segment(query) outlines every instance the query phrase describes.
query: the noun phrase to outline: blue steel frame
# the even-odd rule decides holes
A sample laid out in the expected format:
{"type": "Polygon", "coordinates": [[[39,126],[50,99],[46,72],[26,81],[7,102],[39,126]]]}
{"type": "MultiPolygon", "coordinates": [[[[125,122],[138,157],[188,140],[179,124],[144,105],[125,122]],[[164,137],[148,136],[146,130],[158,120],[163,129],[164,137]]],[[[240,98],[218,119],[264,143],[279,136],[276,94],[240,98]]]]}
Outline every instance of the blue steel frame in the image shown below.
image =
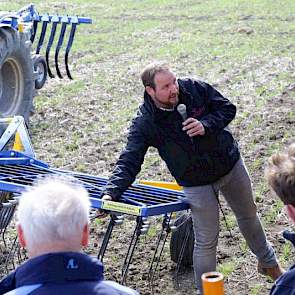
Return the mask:
{"type": "MultiPolygon", "coordinates": [[[[11,27],[17,30],[18,28],[19,21],[23,23],[30,23],[35,22],[33,21],[40,22],[46,20],[47,22],[51,22],[53,17],[56,23],[56,19],[58,23],[65,22],[65,17],[65,16],[50,15],[44,14],[39,15],[35,8],[36,7],[32,4],[29,5],[24,7],[20,10],[15,13],[8,13],[6,17],[4,19],[0,20],[0,24],[3,24],[11,27]]],[[[90,24],[92,23],[92,19],[87,17],[67,16],[66,17],[67,21],[66,22],[69,24],[73,23],[82,24],[90,24]]]]}
{"type": "MultiPolygon", "coordinates": [[[[16,193],[20,193],[33,184],[34,181],[40,177],[47,175],[65,175],[73,177],[76,181],[84,185],[89,192],[91,204],[93,208],[103,208],[104,203],[101,199],[101,192],[108,179],[87,174],[63,170],[49,167],[46,163],[27,156],[22,153],[13,151],[2,151],[0,154],[0,191],[7,191],[16,193]]],[[[118,207],[115,212],[123,213],[145,217],[159,215],[177,211],[185,210],[189,209],[189,205],[182,201],[183,192],[160,188],[152,187],[147,185],[135,184],[128,188],[117,203],[118,207]],[[124,211],[124,206],[128,206],[134,209],[137,209],[137,213],[124,211]],[[122,210],[120,207],[122,204],[122,210]]]]}

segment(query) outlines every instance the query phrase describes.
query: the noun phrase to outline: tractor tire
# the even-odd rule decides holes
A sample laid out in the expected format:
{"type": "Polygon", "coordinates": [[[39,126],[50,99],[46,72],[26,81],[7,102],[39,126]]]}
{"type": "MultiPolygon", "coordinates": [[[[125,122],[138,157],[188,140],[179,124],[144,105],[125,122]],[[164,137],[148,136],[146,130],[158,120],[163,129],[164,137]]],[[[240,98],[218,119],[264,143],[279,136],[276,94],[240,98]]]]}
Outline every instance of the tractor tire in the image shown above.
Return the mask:
{"type": "Polygon", "coordinates": [[[177,230],[172,231],[170,243],[170,257],[173,262],[178,263],[182,246],[183,246],[184,240],[187,232],[189,232],[189,236],[185,247],[182,259],[180,263],[181,267],[191,267],[193,264],[193,259],[194,239],[193,226],[191,217],[190,213],[182,213],[176,220],[174,224],[177,230]]]}
{"type": "Polygon", "coordinates": [[[10,117],[15,115],[19,115],[23,116],[27,124],[32,106],[33,97],[35,92],[34,81],[33,64],[31,54],[31,43],[27,34],[19,32],[9,27],[1,27],[0,30],[0,117],[10,117]]]}

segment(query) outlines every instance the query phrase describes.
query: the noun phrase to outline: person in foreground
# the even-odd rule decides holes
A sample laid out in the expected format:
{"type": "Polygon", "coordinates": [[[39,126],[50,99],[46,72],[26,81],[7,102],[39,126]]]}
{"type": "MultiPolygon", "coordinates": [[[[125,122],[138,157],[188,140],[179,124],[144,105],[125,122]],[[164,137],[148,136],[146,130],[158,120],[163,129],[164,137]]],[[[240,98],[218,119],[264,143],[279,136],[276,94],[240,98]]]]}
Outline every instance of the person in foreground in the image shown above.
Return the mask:
{"type": "MultiPolygon", "coordinates": [[[[289,147],[287,152],[283,152],[275,154],[269,159],[267,168],[266,169],[266,176],[269,184],[278,197],[280,198],[285,205],[286,211],[291,220],[295,223],[295,142],[289,146],[289,147]]],[[[295,264],[290,269],[283,274],[275,283],[270,293],[272,295],[295,295],[295,264]]],[[[288,240],[292,242],[295,247],[295,233],[284,231],[283,236],[288,240]]]]}
{"type": "Polygon", "coordinates": [[[72,183],[68,179],[54,178],[46,178],[38,183],[29,190],[21,195],[17,215],[18,222],[17,229],[20,245],[26,249],[30,259],[21,265],[12,273],[0,282],[0,294],[43,294],[64,294],[79,295],[84,294],[109,295],[138,294],[137,292],[113,282],[104,280],[103,273],[103,265],[96,259],[81,252],[82,247],[87,246],[89,234],[89,212],[90,204],[87,191],[82,186],[72,183]]]}
{"type": "Polygon", "coordinates": [[[240,154],[238,146],[227,125],[235,118],[236,108],[232,103],[209,84],[188,78],[184,79],[178,79],[167,63],[156,63],[149,64],[143,71],[141,77],[144,88],[144,101],[131,125],[125,150],[121,153],[115,168],[104,189],[104,200],[118,200],[122,194],[132,183],[139,172],[148,148],[152,146],[158,149],[159,155],[166,163],[169,170],[179,185],[183,186],[186,202],[189,202],[192,214],[195,238],[194,258],[194,269],[197,288],[201,291],[202,286],[201,277],[203,273],[216,270],[216,251],[219,229],[219,219],[218,192],[221,191],[236,216],[240,229],[252,251],[256,256],[259,262],[258,271],[275,279],[281,275],[282,270],[278,264],[273,248],[268,243],[258,216],[252,193],[251,182],[246,168],[240,154]]]}

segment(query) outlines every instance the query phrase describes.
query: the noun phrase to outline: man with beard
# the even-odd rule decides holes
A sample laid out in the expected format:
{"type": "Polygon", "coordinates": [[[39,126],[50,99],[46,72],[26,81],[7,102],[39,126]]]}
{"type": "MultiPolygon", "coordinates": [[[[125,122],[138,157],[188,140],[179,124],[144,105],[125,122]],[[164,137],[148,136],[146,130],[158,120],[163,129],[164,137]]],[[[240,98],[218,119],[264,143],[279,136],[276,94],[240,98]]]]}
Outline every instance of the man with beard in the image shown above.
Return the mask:
{"type": "Polygon", "coordinates": [[[202,293],[201,278],[202,273],[216,270],[216,251],[219,229],[219,217],[218,194],[220,190],[236,216],[240,229],[252,251],[258,259],[258,271],[275,279],[281,275],[282,271],[277,261],[274,251],[267,241],[256,210],[249,176],[237,145],[227,125],[234,119],[236,112],[236,107],[209,84],[191,79],[177,79],[167,63],[154,63],[147,66],[142,72],[141,77],[145,89],[144,96],[144,101],[131,125],[125,150],[121,153],[114,170],[103,192],[105,200],[118,200],[123,192],[132,184],[140,170],[147,150],[150,146],[155,147],[179,185],[183,186],[185,201],[190,204],[194,228],[195,241],[194,254],[194,266],[197,289],[202,293]]]}

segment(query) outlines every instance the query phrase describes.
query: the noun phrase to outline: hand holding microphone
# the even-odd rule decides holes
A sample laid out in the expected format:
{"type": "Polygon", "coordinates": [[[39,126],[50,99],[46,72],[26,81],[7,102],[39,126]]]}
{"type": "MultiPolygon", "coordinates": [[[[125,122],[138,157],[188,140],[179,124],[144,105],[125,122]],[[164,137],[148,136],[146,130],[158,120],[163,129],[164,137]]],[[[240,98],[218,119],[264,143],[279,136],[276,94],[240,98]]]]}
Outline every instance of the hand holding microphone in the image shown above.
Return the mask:
{"type": "Polygon", "coordinates": [[[183,131],[186,131],[188,136],[191,137],[191,141],[193,136],[202,135],[206,134],[205,133],[205,129],[202,123],[196,119],[191,117],[189,118],[187,118],[186,106],[184,104],[180,104],[177,106],[177,110],[178,112],[181,116],[183,120],[183,131]]]}
{"type": "Polygon", "coordinates": [[[192,137],[195,136],[200,135],[204,135],[205,133],[205,129],[202,123],[196,119],[194,118],[188,118],[187,120],[183,122],[184,128],[183,126],[183,130],[187,132],[188,136],[192,137]]]}

